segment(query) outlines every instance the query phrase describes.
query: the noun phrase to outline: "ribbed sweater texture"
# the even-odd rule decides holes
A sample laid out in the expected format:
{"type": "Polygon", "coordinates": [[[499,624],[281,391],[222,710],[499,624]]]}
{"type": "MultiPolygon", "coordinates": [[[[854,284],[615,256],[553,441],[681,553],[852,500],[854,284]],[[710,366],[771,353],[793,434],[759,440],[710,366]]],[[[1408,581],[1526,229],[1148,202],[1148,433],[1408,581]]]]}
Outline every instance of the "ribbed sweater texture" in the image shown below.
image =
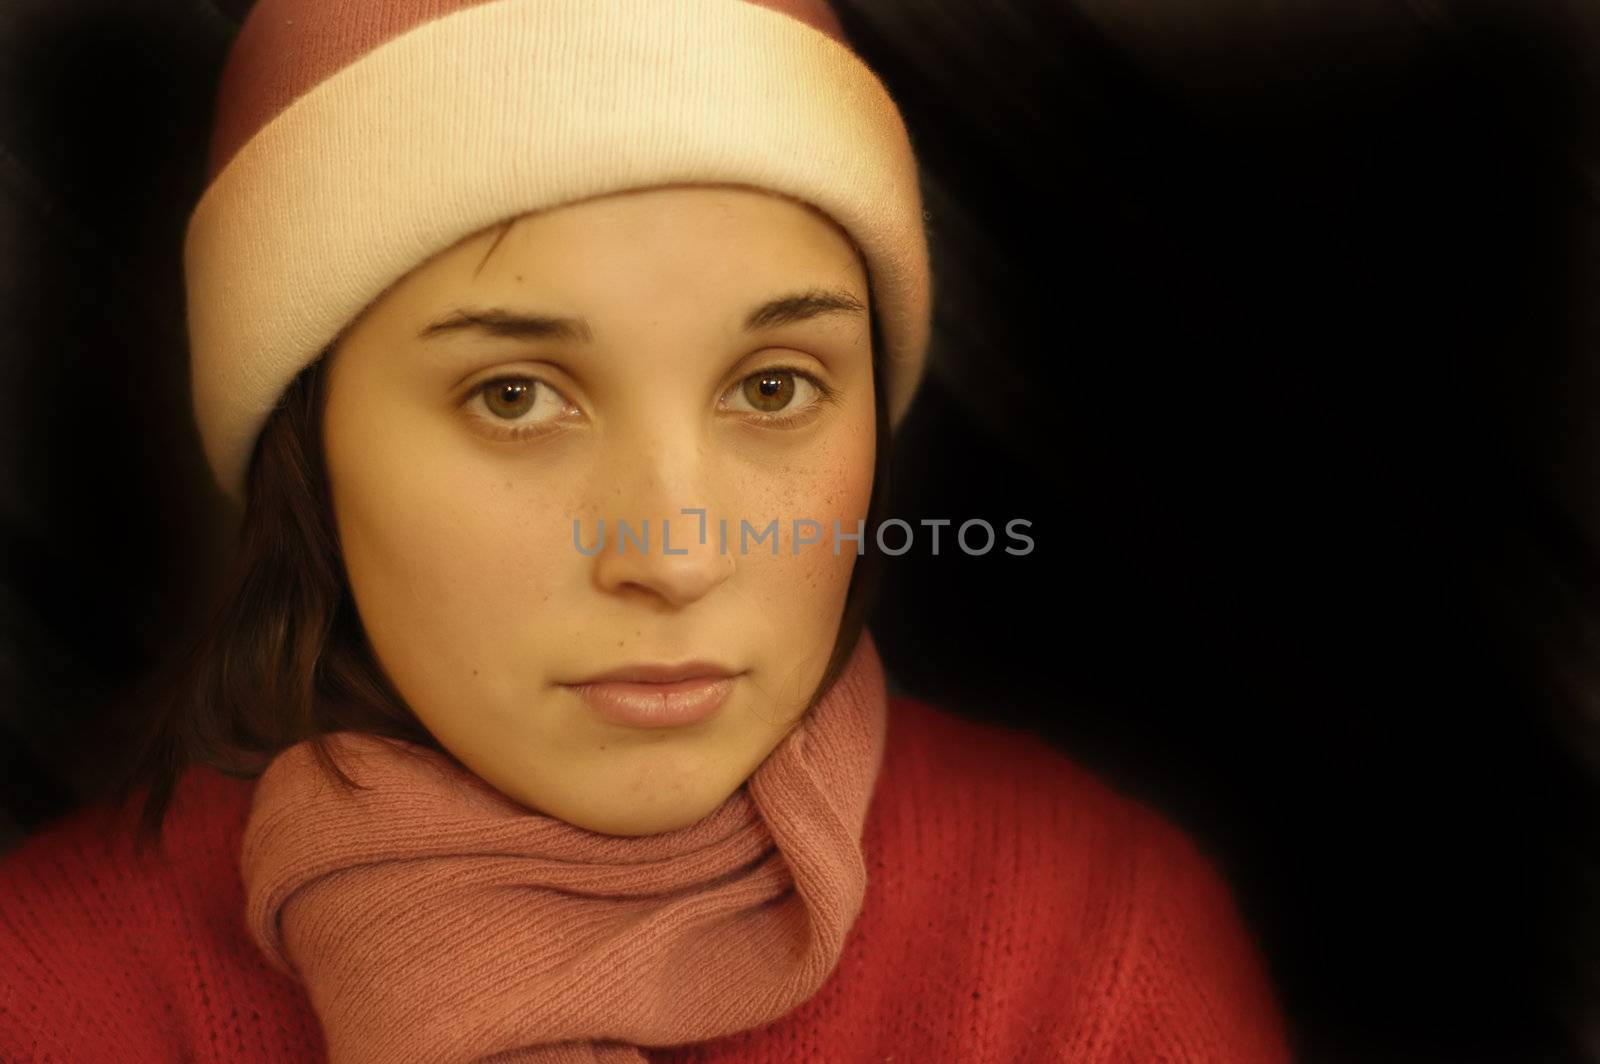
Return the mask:
{"type": "MultiPolygon", "coordinates": [[[[707,1042],[647,1050],[651,1062],[715,1062],[1028,1062],[1280,1064],[1291,1060],[1288,1033],[1262,954],[1218,865],[1187,833],[1146,804],[1118,792],[1063,752],[1018,729],[968,719],[913,698],[890,697],[885,756],[861,839],[869,877],[865,901],[835,971],[812,997],[770,1024],[707,1042]]],[[[46,828],[0,860],[0,1062],[270,1062],[326,1060],[326,1043],[302,985],[270,967],[246,930],[239,855],[254,783],[195,766],[183,776],[160,850],[138,861],[132,855],[130,813],[102,805],[83,810],[46,828]]]]}

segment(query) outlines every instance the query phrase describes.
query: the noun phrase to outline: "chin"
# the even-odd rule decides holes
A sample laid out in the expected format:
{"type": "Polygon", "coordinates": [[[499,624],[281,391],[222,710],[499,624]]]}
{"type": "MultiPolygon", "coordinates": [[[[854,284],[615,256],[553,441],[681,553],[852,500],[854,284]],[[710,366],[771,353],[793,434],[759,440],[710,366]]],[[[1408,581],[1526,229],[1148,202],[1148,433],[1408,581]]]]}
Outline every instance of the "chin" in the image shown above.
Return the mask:
{"type": "Polygon", "coordinates": [[[688,826],[700,819],[711,810],[691,813],[675,811],[669,814],[649,815],[626,813],[616,817],[600,817],[575,819],[569,822],[582,829],[601,834],[628,837],[645,836],[664,833],[688,826]]]}
{"type": "Polygon", "coordinates": [[[579,827],[605,834],[624,836],[640,836],[664,833],[689,826],[714,812],[726,799],[725,795],[715,800],[708,798],[692,802],[682,801],[653,808],[639,808],[598,811],[593,815],[569,821],[579,827]]]}
{"type": "MultiPolygon", "coordinates": [[[[623,764],[602,762],[566,780],[566,785],[538,795],[524,786],[498,787],[503,793],[529,810],[593,833],[620,836],[638,836],[658,834],[689,826],[716,811],[743,784],[743,778],[722,760],[699,751],[691,753],[647,749],[627,751],[630,756],[623,764]]],[[[521,782],[526,778],[512,774],[509,781],[521,782]]]]}

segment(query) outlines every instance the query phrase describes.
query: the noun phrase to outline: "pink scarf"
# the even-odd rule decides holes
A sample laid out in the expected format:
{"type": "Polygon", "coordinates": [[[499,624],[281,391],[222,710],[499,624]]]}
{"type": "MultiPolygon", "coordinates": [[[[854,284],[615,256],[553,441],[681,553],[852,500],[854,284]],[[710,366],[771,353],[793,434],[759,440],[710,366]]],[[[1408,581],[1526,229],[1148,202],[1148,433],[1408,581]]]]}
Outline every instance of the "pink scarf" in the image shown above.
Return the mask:
{"type": "Polygon", "coordinates": [[[331,744],[346,773],[372,789],[348,792],[323,774],[306,742],[279,753],[257,783],[241,852],[247,925],[271,965],[304,982],[334,1062],[470,1061],[639,1063],[640,1049],[708,1040],[769,1023],[813,996],[834,969],[865,897],[866,870],[860,842],[885,743],[886,695],[882,666],[870,634],[864,633],[838,682],[721,807],[690,826],[657,835],[631,837],[597,834],[529,810],[424,747],[350,732],[336,733],[331,744]]]}

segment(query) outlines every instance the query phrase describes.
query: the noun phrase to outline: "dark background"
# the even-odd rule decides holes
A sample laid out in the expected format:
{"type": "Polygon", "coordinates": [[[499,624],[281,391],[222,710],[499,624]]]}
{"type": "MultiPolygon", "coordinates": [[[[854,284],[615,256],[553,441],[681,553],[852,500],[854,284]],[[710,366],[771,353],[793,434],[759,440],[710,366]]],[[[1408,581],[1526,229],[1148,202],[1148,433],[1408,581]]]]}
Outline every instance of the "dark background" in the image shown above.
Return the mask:
{"type": "MultiPolygon", "coordinates": [[[[1222,864],[1269,960],[1303,1061],[1600,1061],[1600,707],[1600,439],[1595,414],[1599,385],[1600,15],[1579,0],[1250,3],[1245,0],[839,0],[845,27],[901,104],[924,168],[938,293],[929,376],[896,445],[895,510],[903,518],[1029,519],[1036,549],[1025,557],[918,548],[893,563],[873,630],[898,686],[958,711],[1029,727],[1185,826],[1222,864]]],[[[189,415],[180,251],[186,216],[200,192],[213,86],[246,0],[5,0],[0,13],[0,848],[96,796],[137,680],[192,632],[228,549],[229,518],[206,475],[189,415]]]]}

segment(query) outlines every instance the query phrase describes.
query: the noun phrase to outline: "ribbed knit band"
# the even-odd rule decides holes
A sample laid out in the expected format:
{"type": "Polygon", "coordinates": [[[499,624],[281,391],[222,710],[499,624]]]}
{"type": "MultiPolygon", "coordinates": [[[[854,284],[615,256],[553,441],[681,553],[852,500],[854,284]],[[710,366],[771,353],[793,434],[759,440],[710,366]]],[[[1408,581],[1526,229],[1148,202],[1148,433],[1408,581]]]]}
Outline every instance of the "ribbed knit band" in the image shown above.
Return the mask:
{"type": "Polygon", "coordinates": [[[463,238],[513,216],[619,191],[674,184],[735,184],[776,192],[808,202],[835,220],[861,249],[884,342],[886,400],[893,423],[904,417],[922,372],[930,322],[931,278],[915,156],[898,108],[879,79],[832,31],[837,24],[817,0],[536,0],[404,0],[261,0],[245,24],[224,77],[213,147],[214,176],[190,219],[185,254],[193,397],[205,453],[222,488],[242,503],[253,442],[287,384],[395,280],[463,238]]]}

